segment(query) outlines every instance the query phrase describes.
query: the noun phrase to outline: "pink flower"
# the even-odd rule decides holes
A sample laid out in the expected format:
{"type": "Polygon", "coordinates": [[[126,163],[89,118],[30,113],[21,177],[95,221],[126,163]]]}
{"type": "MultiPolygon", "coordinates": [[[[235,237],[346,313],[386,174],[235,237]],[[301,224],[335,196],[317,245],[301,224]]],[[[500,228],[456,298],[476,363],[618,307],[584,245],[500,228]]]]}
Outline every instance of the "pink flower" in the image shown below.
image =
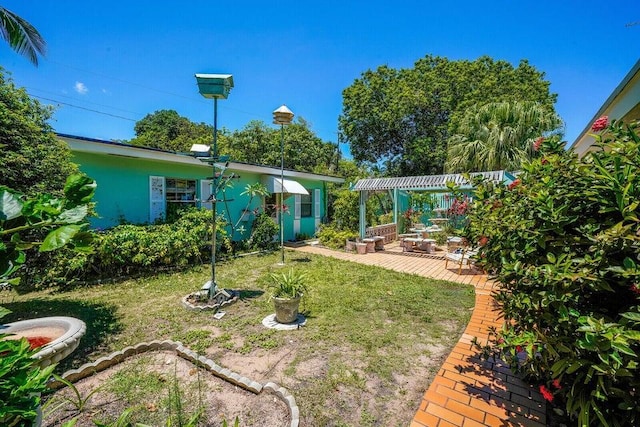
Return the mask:
{"type": "Polygon", "coordinates": [[[552,392],[544,385],[540,385],[539,388],[540,393],[542,394],[543,398],[549,402],[552,402],[554,397],[552,392]]]}
{"type": "Polygon", "coordinates": [[[542,137],[540,137],[536,139],[533,144],[533,148],[536,152],[537,151],[541,148],[540,147],[544,141],[544,138],[542,137]]]}
{"type": "Polygon", "coordinates": [[[518,178],[508,185],[508,189],[511,190],[512,190],[519,185],[520,185],[521,181],[519,178],[518,178]]]}
{"type": "Polygon", "coordinates": [[[552,382],[552,386],[557,389],[559,390],[563,388],[562,387],[559,379],[554,379],[552,382]]]}
{"type": "Polygon", "coordinates": [[[603,116],[599,118],[598,118],[593,124],[591,128],[592,131],[596,132],[600,131],[604,129],[608,126],[608,122],[609,122],[608,116],[603,116]]]}

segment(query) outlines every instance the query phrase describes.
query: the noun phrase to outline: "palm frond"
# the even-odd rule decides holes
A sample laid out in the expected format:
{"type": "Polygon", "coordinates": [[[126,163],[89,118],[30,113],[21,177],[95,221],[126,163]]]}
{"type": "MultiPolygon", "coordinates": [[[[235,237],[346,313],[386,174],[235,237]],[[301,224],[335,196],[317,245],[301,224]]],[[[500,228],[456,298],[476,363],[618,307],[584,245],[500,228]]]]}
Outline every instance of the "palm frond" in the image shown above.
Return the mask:
{"type": "Polygon", "coordinates": [[[46,51],[46,43],[38,31],[28,22],[19,16],[3,7],[0,7],[0,35],[9,45],[13,49],[18,53],[24,56],[35,65],[38,66],[38,55],[44,56],[46,51]]]}

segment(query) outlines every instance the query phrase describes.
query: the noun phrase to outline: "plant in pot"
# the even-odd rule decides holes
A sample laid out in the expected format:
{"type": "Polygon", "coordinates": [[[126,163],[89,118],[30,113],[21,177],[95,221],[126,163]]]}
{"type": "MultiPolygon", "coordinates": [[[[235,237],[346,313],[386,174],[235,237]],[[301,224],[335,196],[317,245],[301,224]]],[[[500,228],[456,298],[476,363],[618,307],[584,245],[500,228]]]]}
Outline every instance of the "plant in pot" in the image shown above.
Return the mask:
{"type": "Polygon", "coordinates": [[[276,315],[276,321],[280,323],[292,323],[297,319],[300,301],[302,297],[307,291],[307,277],[305,273],[295,272],[292,268],[288,272],[278,273],[272,273],[270,286],[273,290],[272,294],[276,315]]]}

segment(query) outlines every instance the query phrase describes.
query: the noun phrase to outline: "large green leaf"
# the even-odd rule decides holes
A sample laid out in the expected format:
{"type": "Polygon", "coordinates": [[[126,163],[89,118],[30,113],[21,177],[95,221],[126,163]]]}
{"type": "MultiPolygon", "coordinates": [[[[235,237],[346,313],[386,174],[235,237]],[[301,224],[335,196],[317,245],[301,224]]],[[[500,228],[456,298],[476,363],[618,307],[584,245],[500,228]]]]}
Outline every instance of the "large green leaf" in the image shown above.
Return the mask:
{"type": "Polygon", "coordinates": [[[72,207],[83,204],[89,203],[92,199],[95,192],[96,182],[85,175],[77,174],[68,177],[64,188],[65,197],[67,200],[67,206],[72,207]]]}
{"type": "Polygon", "coordinates": [[[88,205],[79,205],[67,210],[63,211],[59,216],[55,222],[60,223],[70,224],[77,223],[85,218],[88,212],[88,205]]]}
{"type": "Polygon", "coordinates": [[[21,216],[22,206],[23,206],[22,202],[19,197],[15,194],[9,191],[5,188],[0,188],[0,220],[9,220],[14,219],[21,216]]]}
{"type": "Polygon", "coordinates": [[[82,225],[67,225],[58,228],[50,232],[49,233],[44,240],[42,245],[40,247],[40,252],[51,251],[60,248],[69,243],[74,236],[82,229],[82,225]]]}

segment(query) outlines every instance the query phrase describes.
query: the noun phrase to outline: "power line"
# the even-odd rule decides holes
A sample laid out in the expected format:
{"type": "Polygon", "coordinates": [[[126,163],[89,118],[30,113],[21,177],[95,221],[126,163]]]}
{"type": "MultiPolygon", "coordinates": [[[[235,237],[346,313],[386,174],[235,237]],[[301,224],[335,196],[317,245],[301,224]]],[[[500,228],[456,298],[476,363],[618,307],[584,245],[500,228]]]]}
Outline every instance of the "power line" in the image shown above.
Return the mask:
{"type": "MultiPolygon", "coordinates": [[[[111,106],[90,101],[81,100],[81,102],[95,105],[115,110],[121,111],[138,115],[143,116],[146,114],[123,109],[116,107],[111,106]]],[[[37,91],[45,93],[59,97],[61,97],[78,101],[78,99],[76,98],[49,91],[43,89],[26,87],[27,90],[32,91],[37,91]]],[[[36,95],[31,95],[34,96],[36,95]]]]}
{"type": "MultiPolygon", "coordinates": [[[[114,77],[101,73],[65,64],[57,61],[49,60],[51,63],[74,70],[95,75],[118,82],[142,88],[151,91],[177,97],[202,104],[208,104],[208,102],[201,98],[195,98],[155,88],[131,81],[114,77]]],[[[264,114],[260,114],[238,109],[224,105],[222,109],[239,113],[262,120],[269,124],[271,117],[264,114]]],[[[136,121],[129,118],[119,116],[62,102],[53,100],[53,102],[58,102],[61,104],[102,114],[131,121],[136,121]]],[[[142,114],[104,105],[94,103],[94,104],[122,111],[143,115],[142,114]]]]}
{"type": "Polygon", "coordinates": [[[171,92],[162,90],[147,86],[134,82],[110,76],[100,73],[83,69],[77,67],[71,66],[61,63],[57,61],[49,61],[55,64],[71,69],[95,75],[116,81],[139,87],[148,90],[169,95],[189,100],[189,101],[201,103],[206,103],[206,101],[196,98],[189,97],[171,92]]]}
{"type": "Polygon", "coordinates": [[[100,111],[91,109],[84,107],[64,102],[57,100],[36,95],[31,94],[33,97],[57,103],[58,104],[64,105],[92,112],[116,118],[134,122],[136,122],[139,120],[129,118],[100,111]]]}

